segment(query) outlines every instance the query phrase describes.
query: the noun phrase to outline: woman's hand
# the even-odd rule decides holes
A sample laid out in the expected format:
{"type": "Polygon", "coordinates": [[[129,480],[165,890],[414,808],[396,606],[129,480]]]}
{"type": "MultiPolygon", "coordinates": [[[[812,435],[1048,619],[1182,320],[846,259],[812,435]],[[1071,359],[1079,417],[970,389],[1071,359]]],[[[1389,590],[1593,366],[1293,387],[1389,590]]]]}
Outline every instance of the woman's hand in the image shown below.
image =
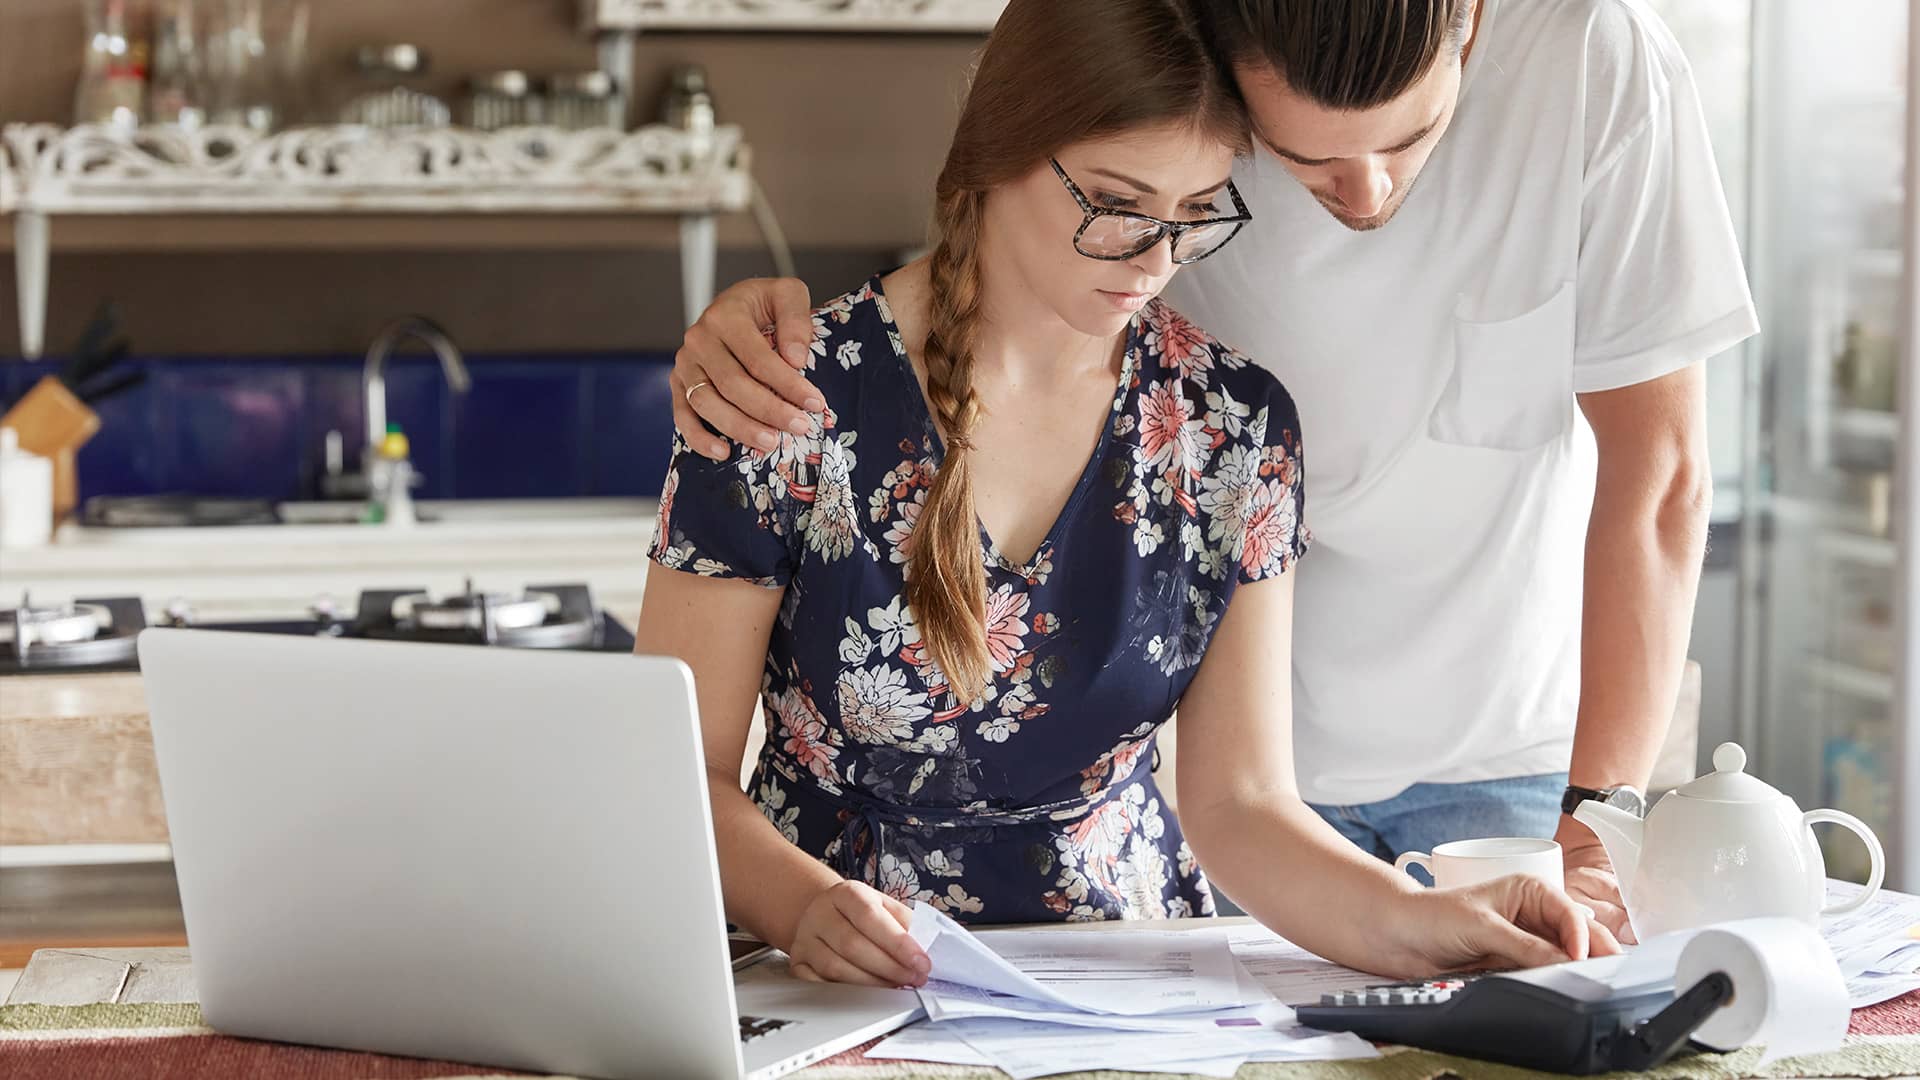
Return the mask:
{"type": "Polygon", "coordinates": [[[1593,911],[1535,878],[1515,875],[1468,887],[1408,893],[1391,917],[1399,933],[1395,977],[1425,977],[1440,973],[1503,968],[1529,968],[1621,952],[1615,936],[1596,919],[1593,911]]]}
{"type": "Polygon", "coordinates": [[[922,947],[908,934],[912,913],[905,905],[861,882],[843,880],[817,893],[802,912],[789,953],[791,972],[801,979],[886,987],[916,987],[924,984],[931,965],[922,947]]]}
{"type": "Polygon", "coordinates": [[[807,415],[826,408],[818,391],[801,375],[814,337],[808,288],[797,279],[750,279],[734,285],[718,296],[685,335],[670,378],[675,425],[693,451],[718,461],[729,457],[730,446],[712,432],[762,450],[776,449],[781,431],[803,436],[813,431],[807,415]]]}

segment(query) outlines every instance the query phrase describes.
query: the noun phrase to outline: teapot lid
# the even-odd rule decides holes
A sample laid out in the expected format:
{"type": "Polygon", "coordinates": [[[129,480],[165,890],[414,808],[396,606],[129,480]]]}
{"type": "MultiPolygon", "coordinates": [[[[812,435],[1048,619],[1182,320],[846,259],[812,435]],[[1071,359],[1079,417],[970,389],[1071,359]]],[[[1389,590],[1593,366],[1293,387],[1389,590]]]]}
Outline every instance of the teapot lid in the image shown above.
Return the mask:
{"type": "Polygon", "coordinates": [[[1784,797],[1778,790],[1744,771],[1747,759],[1745,750],[1735,742],[1725,742],[1716,747],[1712,756],[1714,770],[1678,788],[1676,795],[1708,801],[1744,803],[1761,802],[1784,797]]]}

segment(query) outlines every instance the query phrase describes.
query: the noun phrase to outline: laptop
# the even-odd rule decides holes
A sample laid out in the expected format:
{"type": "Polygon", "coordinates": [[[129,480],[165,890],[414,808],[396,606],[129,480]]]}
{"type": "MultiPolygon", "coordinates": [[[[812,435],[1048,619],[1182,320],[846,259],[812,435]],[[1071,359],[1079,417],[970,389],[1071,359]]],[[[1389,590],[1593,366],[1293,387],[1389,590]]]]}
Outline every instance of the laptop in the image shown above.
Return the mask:
{"type": "Polygon", "coordinates": [[[690,671],[675,659],[153,628],[138,644],[184,917],[203,1016],[211,1027],[233,1035],[586,1076],[775,1077],[904,1025],[921,1015],[913,992],[805,983],[762,967],[733,977],[690,671]]]}

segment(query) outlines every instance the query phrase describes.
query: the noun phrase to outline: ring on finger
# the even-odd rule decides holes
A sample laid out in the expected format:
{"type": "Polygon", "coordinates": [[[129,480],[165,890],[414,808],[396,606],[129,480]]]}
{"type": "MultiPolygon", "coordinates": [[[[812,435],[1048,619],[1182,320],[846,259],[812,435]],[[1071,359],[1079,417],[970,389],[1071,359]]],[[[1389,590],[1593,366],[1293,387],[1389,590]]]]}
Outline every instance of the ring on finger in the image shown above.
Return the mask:
{"type": "Polygon", "coordinates": [[[690,407],[693,394],[699,389],[707,387],[711,385],[711,380],[703,380],[688,388],[684,395],[685,399],[690,407]]]}

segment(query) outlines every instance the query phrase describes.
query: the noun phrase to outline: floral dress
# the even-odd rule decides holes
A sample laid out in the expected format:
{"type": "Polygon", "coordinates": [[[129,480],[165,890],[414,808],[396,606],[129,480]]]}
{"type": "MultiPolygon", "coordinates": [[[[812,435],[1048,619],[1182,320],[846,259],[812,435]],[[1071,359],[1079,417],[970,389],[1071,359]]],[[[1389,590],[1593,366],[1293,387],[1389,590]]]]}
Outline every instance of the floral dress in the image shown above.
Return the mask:
{"type": "Polygon", "coordinates": [[[878,279],[816,311],[809,376],[828,404],[808,436],[785,435],[772,453],[739,449],[724,463],[699,456],[677,438],[650,557],[663,567],[785,590],[766,659],[761,696],[769,731],[748,792],[785,838],[840,871],[904,901],[923,900],[968,923],[1168,917],[1213,913],[1210,890],[1151,773],[1153,738],[1185,690],[1236,587],[1286,572],[1307,547],[1298,420],[1291,398],[1269,374],[1156,300],[1130,321],[1121,374],[1097,446],[1050,533],[1026,566],[1000,555],[983,529],[991,683],[977,701],[958,701],[925,647],[903,593],[915,524],[945,452],[878,279]]]}

